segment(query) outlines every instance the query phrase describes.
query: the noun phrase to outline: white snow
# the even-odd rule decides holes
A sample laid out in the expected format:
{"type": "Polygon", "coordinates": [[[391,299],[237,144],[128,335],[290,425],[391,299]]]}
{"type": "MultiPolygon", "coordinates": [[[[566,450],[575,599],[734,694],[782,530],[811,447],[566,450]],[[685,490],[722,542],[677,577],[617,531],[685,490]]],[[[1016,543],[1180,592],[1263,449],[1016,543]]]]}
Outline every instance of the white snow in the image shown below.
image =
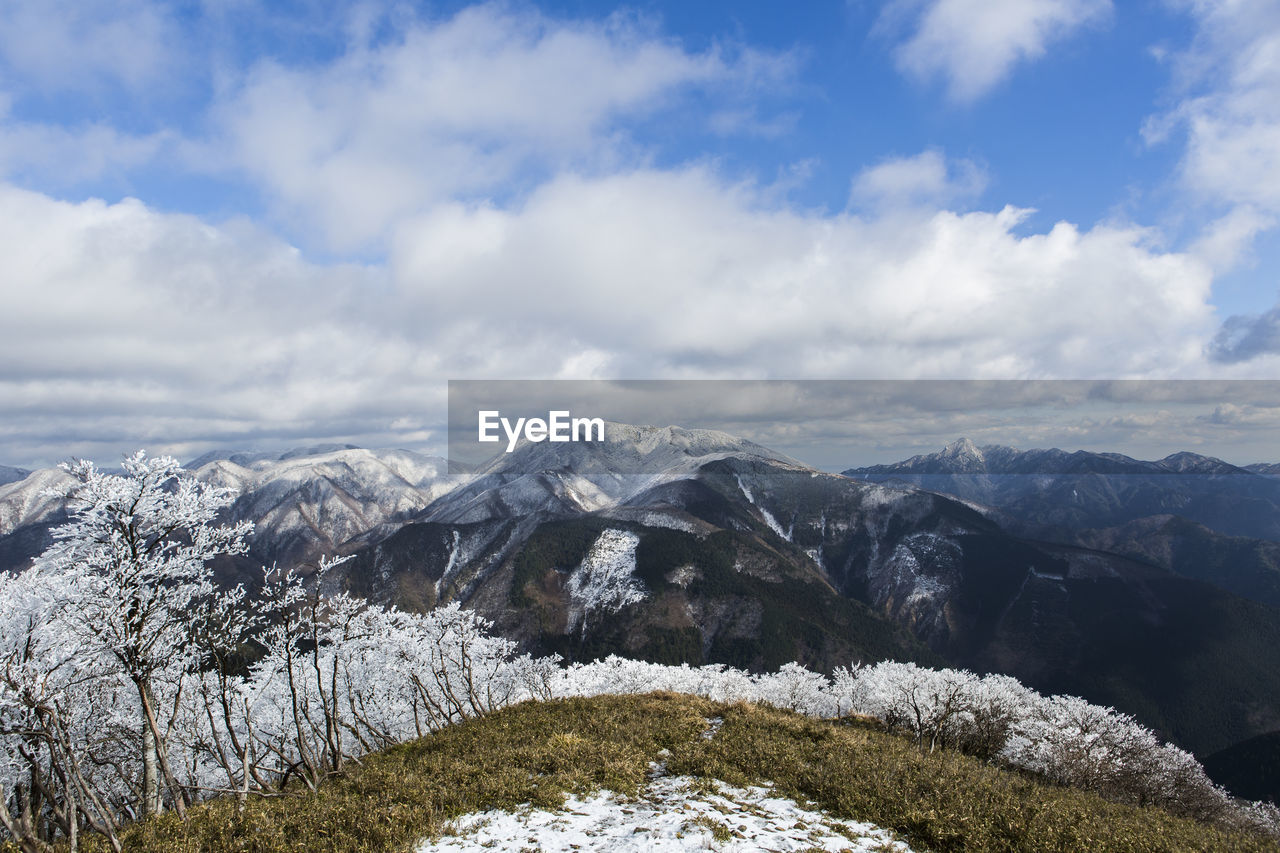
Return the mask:
{"type": "Polygon", "coordinates": [[[887,831],[866,823],[836,818],[820,810],[773,794],[768,787],[739,788],[713,780],[714,793],[702,789],[691,777],[662,777],[653,779],[636,800],[608,790],[583,798],[570,795],[560,811],[524,808],[517,812],[491,811],[463,816],[451,828],[454,834],[420,844],[415,853],[448,851],[534,850],[555,853],[579,850],[648,851],[718,850],[723,851],[803,851],[807,850],[910,853],[910,848],[887,831]]]}
{"type": "Polygon", "coordinates": [[[756,502],[751,491],[743,482],[740,475],[734,474],[740,489],[749,502],[759,510],[766,524],[781,538],[787,541],[791,541],[792,531],[783,529],[774,516],[764,507],[756,502]]]}
{"type": "Polygon", "coordinates": [[[447,564],[440,578],[435,582],[434,589],[436,599],[438,602],[442,586],[450,581],[463,561],[458,560],[461,552],[461,538],[459,530],[455,529],[452,532],[452,543],[447,564]]]}
{"type": "Polygon", "coordinates": [[[635,552],[641,538],[633,532],[610,528],[602,532],[580,564],[572,573],[566,584],[570,600],[568,626],[569,632],[580,624],[586,629],[586,614],[595,611],[615,612],[630,604],[643,600],[645,596],[645,588],[633,575],[636,565],[635,552]]]}

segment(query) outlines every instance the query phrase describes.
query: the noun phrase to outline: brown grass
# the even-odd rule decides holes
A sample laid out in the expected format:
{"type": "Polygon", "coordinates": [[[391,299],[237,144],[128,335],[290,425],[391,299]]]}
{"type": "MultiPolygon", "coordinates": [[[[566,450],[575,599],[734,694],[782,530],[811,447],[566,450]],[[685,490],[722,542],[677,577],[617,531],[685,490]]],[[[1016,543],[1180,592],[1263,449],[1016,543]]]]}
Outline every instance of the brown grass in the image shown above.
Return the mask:
{"type": "Polygon", "coordinates": [[[453,819],[472,811],[519,806],[559,807],[567,792],[584,793],[603,788],[634,795],[643,785],[649,765],[665,748],[668,771],[743,785],[769,781],[797,799],[813,801],[840,817],[867,821],[894,831],[918,850],[947,851],[1260,851],[1277,849],[1265,840],[1223,832],[1158,810],[1115,805],[1083,792],[1049,786],[1034,779],[996,769],[954,752],[923,754],[904,739],[879,731],[871,724],[834,724],[747,704],[724,705],[686,696],[658,693],[644,696],[608,697],[521,704],[372,756],[322,787],[320,792],[252,799],[241,813],[231,800],[217,800],[195,808],[186,824],[169,815],[127,828],[126,850],[184,853],[234,851],[249,853],[394,853],[411,850],[421,839],[441,833],[453,819]],[[724,719],[714,740],[699,737],[714,715],[724,719]]]}

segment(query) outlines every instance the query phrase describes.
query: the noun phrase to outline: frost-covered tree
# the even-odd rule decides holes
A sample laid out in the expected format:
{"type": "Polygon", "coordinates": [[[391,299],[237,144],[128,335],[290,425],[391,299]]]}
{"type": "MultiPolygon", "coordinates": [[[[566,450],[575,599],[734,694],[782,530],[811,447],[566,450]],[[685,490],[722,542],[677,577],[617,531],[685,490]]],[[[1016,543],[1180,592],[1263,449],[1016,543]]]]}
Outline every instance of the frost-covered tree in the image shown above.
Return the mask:
{"type": "Polygon", "coordinates": [[[40,572],[66,579],[68,593],[60,602],[59,621],[85,658],[108,657],[136,691],[142,776],[140,810],[143,815],[158,813],[162,807],[162,778],[170,791],[172,804],[182,813],[185,795],[178,785],[167,754],[170,719],[162,707],[180,693],[181,681],[196,665],[191,616],[199,604],[214,594],[209,561],[218,555],[242,553],[251,524],[215,525],[216,514],[233,500],[234,492],[197,482],[171,456],[149,458],[142,451],[124,460],[122,474],[105,473],[83,460],[61,466],[78,481],[68,498],[69,521],[53,530],[54,543],[36,562],[40,572]]]}

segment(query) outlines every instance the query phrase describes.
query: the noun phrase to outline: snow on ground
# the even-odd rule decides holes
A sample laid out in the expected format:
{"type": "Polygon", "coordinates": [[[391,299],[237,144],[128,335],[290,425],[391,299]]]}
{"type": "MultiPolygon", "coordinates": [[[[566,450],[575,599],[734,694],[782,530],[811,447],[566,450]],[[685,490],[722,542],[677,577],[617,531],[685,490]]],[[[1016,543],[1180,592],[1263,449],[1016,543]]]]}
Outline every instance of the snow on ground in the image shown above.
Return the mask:
{"type": "Polygon", "coordinates": [[[714,781],[714,792],[702,789],[692,777],[666,776],[653,779],[637,800],[606,790],[584,798],[570,795],[561,811],[526,808],[516,813],[493,811],[463,816],[452,825],[453,834],[420,844],[415,853],[506,850],[563,851],[660,851],[710,850],[729,851],[856,851],[860,853],[911,853],[910,848],[886,831],[865,823],[835,818],[821,811],[772,794],[767,787],[738,788],[714,781]]]}

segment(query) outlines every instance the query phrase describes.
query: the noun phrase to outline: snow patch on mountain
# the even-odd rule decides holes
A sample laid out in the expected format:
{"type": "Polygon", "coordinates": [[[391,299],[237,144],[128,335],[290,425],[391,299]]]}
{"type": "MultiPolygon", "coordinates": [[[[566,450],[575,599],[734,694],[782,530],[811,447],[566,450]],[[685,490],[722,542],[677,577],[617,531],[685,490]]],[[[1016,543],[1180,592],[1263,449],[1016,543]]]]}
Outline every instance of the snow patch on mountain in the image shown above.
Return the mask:
{"type": "Polygon", "coordinates": [[[570,601],[567,630],[571,632],[580,626],[585,631],[587,614],[601,612],[615,612],[630,604],[644,600],[646,593],[645,588],[634,576],[636,565],[635,553],[641,538],[633,532],[609,528],[602,532],[580,564],[569,577],[566,586],[570,601]]]}
{"type": "Polygon", "coordinates": [[[802,805],[763,786],[737,787],[713,780],[714,793],[706,791],[691,777],[665,776],[655,779],[634,799],[606,790],[584,797],[570,794],[561,810],[535,809],[528,805],[516,812],[492,811],[462,816],[448,829],[453,834],[421,844],[415,853],[442,853],[446,851],[535,850],[563,853],[580,850],[655,851],[717,850],[722,851],[839,851],[911,853],[910,848],[887,831],[868,823],[837,818],[811,805],[802,805]]]}
{"type": "Polygon", "coordinates": [[[459,530],[455,529],[452,532],[452,542],[447,563],[440,578],[435,582],[434,589],[436,600],[439,600],[442,586],[450,581],[462,563],[459,559],[461,551],[461,535],[459,530]]]}
{"type": "Polygon", "coordinates": [[[740,489],[749,502],[760,512],[765,523],[781,538],[791,542],[792,530],[784,530],[774,516],[764,507],[755,500],[751,491],[743,481],[740,475],[734,474],[735,478],[740,489]]]}
{"type": "Polygon", "coordinates": [[[677,516],[672,512],[666,512],[625,507],[618,507],[607,513],[608,517],[623,521],[630,521],[654,528],[663,528],[696,535],[707,533],[710,526],[703,522],[700,526],[693,518],[677,516]]]}

